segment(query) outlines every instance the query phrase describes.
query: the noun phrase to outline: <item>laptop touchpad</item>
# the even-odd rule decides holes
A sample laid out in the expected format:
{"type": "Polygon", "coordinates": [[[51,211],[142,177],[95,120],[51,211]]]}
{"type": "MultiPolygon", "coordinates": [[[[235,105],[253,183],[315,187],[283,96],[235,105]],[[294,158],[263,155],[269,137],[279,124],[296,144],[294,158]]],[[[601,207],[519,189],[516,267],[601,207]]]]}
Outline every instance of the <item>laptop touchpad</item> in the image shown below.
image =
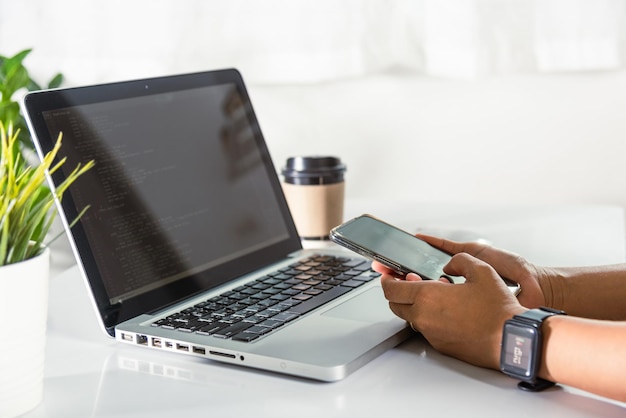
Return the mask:
{"type": "Polygon", "coordinates": [[[356,296],[337,306],[323,313],[322,316],[327,316],[364,322],[374,323],[383,321],[387,321],[392,317],[396,317],[389,308],[388,301],[384,298],[383,293],[381,288],[377,286],[356,296]]]}

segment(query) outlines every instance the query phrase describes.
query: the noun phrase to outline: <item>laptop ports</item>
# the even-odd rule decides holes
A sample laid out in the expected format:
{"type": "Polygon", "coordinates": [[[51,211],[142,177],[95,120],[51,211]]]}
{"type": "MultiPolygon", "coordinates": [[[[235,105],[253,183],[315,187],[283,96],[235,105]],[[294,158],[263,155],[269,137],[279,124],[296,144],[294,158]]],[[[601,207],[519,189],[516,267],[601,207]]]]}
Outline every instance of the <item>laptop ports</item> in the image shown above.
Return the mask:
{"type": "Polygon", "coordinates": [[[137,334],[136,337],[136,343],[142,345],[148,345],[148,337],[144,335],[137,334]]]}
{"type": "Polygon", "coordinates": [[[233,354],[225,353],[211,350],[210,352],[209,350],[209,354],[216,356],[230,358],[234,359],[237,357],[233,354]]]}
{"type": "Polygon", "coordinates": [[[192,348],[193,353],[203,355],[207,354],[206,353],[206,349],[202,347],[194,346],[192,348]]]}

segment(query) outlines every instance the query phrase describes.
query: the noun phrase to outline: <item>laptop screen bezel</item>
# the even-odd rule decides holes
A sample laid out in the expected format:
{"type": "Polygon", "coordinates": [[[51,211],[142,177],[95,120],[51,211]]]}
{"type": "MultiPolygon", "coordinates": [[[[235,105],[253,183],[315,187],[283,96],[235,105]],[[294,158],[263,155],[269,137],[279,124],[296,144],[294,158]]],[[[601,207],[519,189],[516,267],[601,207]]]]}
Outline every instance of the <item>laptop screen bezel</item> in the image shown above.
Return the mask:
{"type": "MultiPolygon", "coordinates": [[[[204,291],[217,287],[241,276],[283,259],[289,254],[303,248],[283,193],[282,188],[241,74],[235,69],[220,70],[78,87],[31,92],[24,96],[22,106],[36,148],[40,158],[54,147],[56,139],[51,137],[44,119],[44,113],[52,110],[176,91],[225,84],[234,84],[243,102],[262,160],[289,234],[285,239],[238,258],[125,300],[121,303],[112,304],[105,289],[102,276],[93,253],[91,244],[80,221],[75,224],[68,235],[77,259],[87,280],[103,325],[109,335],[114,336],[114,329],[117,324],[145,313],[159,310],[204,291]]],[[[72,197],[72,186],[58,204],[60,215],[66,227],[80,213],[72,197]]],[[[66,179],[61,169],[48,178],[54,188],[66,179]]]]}

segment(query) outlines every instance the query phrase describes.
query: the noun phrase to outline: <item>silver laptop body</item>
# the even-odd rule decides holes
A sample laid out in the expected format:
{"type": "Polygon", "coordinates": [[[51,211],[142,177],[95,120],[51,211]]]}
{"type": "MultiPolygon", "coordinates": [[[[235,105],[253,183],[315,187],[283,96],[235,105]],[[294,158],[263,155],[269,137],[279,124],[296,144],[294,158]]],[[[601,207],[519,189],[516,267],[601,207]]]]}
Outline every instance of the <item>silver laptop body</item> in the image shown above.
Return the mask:
{"type": "Polygon", "coordinates": [[[64,167],[50,177],[51,186],[58,185],[76,164],[94,160],[96,165],[69,189],[59,207],[74,251],[104,330],[120,342],[324,381],[338,381],[408,336],[407,324],[391,314],[375,275],[366,262],[337,248],[321,251],[303,250],[241,75],[234,69],[28,93],[21,104],[40,157],[51,150],[60,131],[64,135],[60,156],[68,158],[64,167]],[[68,225],[86,205],[90,209],[70,231],[68,225]],[[320,296],[327,303],[319,307],[306,298],[320,296]],[[258,302],[265,294],[272,294],[271,302],[258,302]],[[242,317],[249,321],[244,325],[231,325],[242,317]],[[297,276],[293,266],[304,271],[297,276]]]}

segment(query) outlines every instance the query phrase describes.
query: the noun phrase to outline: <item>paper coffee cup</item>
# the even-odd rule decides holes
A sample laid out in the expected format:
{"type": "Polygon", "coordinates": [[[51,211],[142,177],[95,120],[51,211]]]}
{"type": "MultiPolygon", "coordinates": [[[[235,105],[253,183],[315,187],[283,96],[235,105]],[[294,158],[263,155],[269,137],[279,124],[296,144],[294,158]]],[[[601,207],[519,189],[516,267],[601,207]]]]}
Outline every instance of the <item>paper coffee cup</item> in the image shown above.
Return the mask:
{"type": "Polygon", "coordinates": [[[293,218],[301,239],[318,240],[328,239],[330,230],[343,222],[345,188],[344,175],[346,167],[339,158],[327,156],[310,156],[308,157],[292,157],[287,159],[287,163],[281,172],[284,178],[283,189],[293,218]]]}

